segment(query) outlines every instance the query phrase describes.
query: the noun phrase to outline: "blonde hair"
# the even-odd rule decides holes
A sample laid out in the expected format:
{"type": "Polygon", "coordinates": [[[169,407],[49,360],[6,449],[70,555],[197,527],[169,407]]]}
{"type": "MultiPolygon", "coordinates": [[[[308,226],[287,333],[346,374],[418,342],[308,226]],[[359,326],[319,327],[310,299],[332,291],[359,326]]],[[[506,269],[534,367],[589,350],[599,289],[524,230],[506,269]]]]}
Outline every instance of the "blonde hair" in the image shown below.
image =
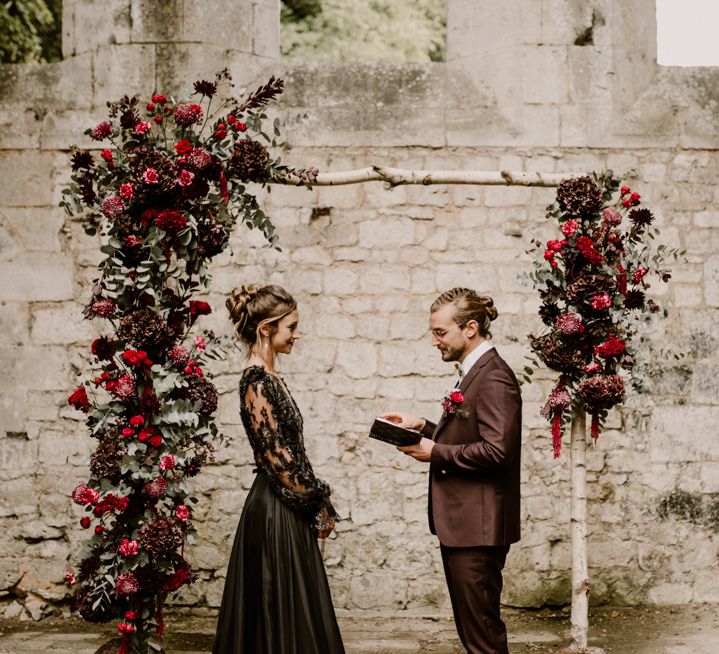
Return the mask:
{"type": "Polygon", "coordinates": [[[441,294],[433,303],[430,309],[432,314],[445,305],[450,303],[454,305],[454,320],[459,325],[463,325],[472,320],[477,322],[480,335],[485,338],[491,338],[491,333],[489,329],[491,321],[495,320],[498,314],[491,297],[478,295],[474,290],[460,287],[455,287],[441,294]]]}
{"type": "MultiPolygon", "coordinates": [[[[297,305],[292,296],[283,288],[277,285],[248,284],[234,289],[226,301],[226,306],[228,310],[237,336],[249,346],[254,345],[257,341],[260,327],[269,323],[275,323],[295,309],[297,305]]],[[[271,325],[274,331],[276,325],[271,325]]]]}

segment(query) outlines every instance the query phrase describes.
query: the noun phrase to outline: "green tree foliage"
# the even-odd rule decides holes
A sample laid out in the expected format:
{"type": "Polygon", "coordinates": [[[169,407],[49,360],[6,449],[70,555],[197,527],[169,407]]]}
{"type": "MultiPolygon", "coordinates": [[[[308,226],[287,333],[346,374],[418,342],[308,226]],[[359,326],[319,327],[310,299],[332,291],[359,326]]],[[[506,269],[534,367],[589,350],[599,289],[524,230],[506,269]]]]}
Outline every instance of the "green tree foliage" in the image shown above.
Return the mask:
{"type": "Polygon", "coordinates": [[[62,0],[2,0],[0,4],[0,63],[27,63],[56,61],[61,59],[61,30],[62,0]]]}
{"type": "Polygon", "coordinates": [[[281,51],[283,56],[296,59],[348,61],[355,60],[373,60],[399,62],[424,62],[444,60],[446,37],[446,0],[283,0],[281,17],[282,23],[281,51]]]}

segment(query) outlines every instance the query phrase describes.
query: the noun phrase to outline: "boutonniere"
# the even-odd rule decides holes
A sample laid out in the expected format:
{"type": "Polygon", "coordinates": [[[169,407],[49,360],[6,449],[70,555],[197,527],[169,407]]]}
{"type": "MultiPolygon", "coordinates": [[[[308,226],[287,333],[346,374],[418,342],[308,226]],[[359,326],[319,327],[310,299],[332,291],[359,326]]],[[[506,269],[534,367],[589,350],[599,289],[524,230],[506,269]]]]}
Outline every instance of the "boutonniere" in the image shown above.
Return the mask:
{"type": "Polygon", "coordinates": [[[456,415],[462,418],[467,418],[469,414],[464,410],[461,407],[464,401],[464,397],[461,391],[454,387],[445,394],[442,404],[443,410],[449,415],[456,415]]]}

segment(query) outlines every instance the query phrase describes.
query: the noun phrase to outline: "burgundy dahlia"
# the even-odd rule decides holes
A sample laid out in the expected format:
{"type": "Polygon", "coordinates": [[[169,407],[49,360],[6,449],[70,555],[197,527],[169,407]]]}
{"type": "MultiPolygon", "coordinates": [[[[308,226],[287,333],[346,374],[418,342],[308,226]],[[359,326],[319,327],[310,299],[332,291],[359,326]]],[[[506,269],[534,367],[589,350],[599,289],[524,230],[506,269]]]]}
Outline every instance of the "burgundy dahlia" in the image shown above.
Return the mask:
{"type": "Polygon", "coordinates": [[[116,347],[114,342],[103,336],[94,340],[91,346],[91,351],[93,355],[97,357],[98,360],[110,361],[116,352],[116,347]]]}
{"type": "Polygon", "coordinates": [[[195,93],[211,98],[214,96],[217,90],[217,84],[204,80],[199,80],[194,83],[194,87],[195,93]]]}
{"type": "Polygon", "coordinates": [[[609,375],[602,375],[598,374],[590,377],[585,377],[580,383],[577,389],[577,393],[583,400],[588,409],[592,412],[599,411],[610,408],[622,401],[625,392],[623,382],[621,376],[617,374],[609,375]]]}
{"type": "Polygon", "coordinates": [[[80,386],[68,397],[68,403],[75,408],[83,412],[87,412],[91,406],[84,386],[80,386]]]}
{"type": "Polygon", "coordinates": [[[120,322],[118,330],[118,336],[135,347],[147,351],[154,350],[163,346],[170,337],[169,330],[163,318],[150,308],[144,308],[124,316],[120,322]]]}
{"type": "Polygon", "coordinates": [[[259,182],[266,181],[269,175],[268,167],[269,159],[269,155],[265,147],[258,142],[250,139],[241,139],[235,144],[231,158],[228,167],[229,173],[243,181],[248,181],[259,182]]]}
{"type": "Polygon", "coordinates": [[[78,171],[84,169],[88,170],[92,168],[94,164],[93,155],[88,151],[75,151],[71,158],[71,169],[74,171],[78,171]]]}
{"type": "Polygon", "coordinates": [[[171,210],[167,210],[160,213],[158,217],[155,220],[155,225],[160,229],[170,234],[175,234],[187,225],[187,217],[177,211],[171,210]]]}

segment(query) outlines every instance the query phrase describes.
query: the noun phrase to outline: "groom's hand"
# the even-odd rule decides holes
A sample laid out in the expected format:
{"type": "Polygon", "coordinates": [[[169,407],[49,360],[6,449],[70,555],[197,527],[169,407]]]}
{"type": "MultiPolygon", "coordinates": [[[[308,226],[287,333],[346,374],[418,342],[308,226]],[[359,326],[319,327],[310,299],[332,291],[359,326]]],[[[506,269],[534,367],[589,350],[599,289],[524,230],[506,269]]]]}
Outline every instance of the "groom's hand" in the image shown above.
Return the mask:
{"type": "Polygon", "coordinates": [[[399,447],[396,449],[422,462],[429,462],[430,460],[432,450],[435,444],[433,440],[423,437],[420,442],[414,445],[399,447]]]}
{"type": "Polygon", "coordinates": [[[380,415],[380,418],[384,419],[399,425],[401,427],[414,430],[419,431],[425,426],[425,419],[416,417],[401,413],[388,412],[380,415]]]}

